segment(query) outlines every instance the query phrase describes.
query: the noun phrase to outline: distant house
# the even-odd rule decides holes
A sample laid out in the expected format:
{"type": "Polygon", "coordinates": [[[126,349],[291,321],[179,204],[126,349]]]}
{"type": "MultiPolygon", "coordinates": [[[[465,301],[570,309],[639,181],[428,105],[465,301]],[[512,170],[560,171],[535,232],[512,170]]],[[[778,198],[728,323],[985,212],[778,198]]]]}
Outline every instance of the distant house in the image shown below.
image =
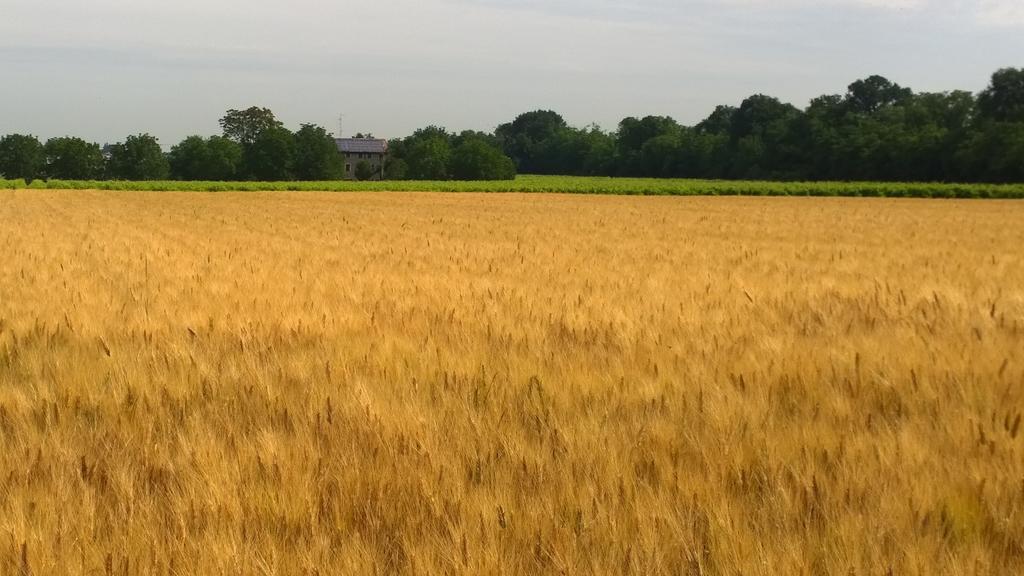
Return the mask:
{"type": "Polygon", "coordinates": [[[382,180],[388,148],[387,140],[372,138],[340,138],[335,141],[344,161],[344,177],[347,181],[356,179],[356,169],[360,162],[365,162],[372,168],[372,175],[371,180],[382,180]]]}

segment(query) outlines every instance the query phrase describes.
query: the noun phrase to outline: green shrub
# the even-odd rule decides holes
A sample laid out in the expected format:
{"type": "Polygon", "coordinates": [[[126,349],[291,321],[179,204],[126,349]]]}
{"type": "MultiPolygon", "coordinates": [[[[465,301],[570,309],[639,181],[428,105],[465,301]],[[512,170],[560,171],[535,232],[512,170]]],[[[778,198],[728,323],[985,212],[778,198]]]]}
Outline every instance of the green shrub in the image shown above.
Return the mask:
{"type": "MultiPolygon", "coordinates": [[[[827,182],[800,182],[720,181],[676,179],[668,180],[627,178],[537,176],[526,175],[510,180],[468,181],[367,181],[273,182],[258,181],[240,182],[173,181],[81,181],[61,180],[35,181],[32,188],[167,191],[386,191],[505,192],[637,195],[720,196],[848,196],[930,198],[983,198],[1024,199],[1024,184],[861,183],[827,182]]],[[[0,187],[8,189],[29,187],[23,180],[0,180],[0,187]]]]}

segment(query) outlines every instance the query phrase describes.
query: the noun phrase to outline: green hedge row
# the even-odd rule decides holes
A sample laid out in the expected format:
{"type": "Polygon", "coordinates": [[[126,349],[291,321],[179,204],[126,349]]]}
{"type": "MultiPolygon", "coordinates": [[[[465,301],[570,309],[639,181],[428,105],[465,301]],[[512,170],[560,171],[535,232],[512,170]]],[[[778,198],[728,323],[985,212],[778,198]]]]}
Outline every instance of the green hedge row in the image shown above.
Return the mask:
{"type": "Polygon", "coordinates": [[[0,189],[47,189],[153,191],[186,191],[209,192],[234,191],[393,191],[568,193],[589,194],[709,196],[825,196],[850,197],[980,198],[1024,199],[1024,184],[879,183],[863,182],[782,182],[585,177],[538,176],[520,176],[510,181],[395,181],[373,182],[332,181],[320,182],[206,182],[184,181],[87,181],[37,180],[30,184],[22,180],[0,180],[0,189]]]}

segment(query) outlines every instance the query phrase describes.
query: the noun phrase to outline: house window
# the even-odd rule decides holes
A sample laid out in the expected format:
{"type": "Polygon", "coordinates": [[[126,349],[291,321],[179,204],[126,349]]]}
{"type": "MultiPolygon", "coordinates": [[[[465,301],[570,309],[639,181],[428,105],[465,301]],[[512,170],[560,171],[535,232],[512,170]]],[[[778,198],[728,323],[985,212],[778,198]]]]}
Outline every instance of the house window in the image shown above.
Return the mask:
{"type": "Polygon", "coordinates": [[[351,164],[346,164],[345,169],[346,173],[352,172],[351,171],[351,164]]]}

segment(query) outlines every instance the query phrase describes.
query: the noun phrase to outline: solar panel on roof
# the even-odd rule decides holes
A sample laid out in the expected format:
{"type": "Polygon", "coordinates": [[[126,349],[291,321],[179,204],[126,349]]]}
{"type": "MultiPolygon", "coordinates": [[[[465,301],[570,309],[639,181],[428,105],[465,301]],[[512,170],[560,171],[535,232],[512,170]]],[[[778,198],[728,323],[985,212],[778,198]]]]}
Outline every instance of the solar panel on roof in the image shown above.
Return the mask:
{"type": "Polygon", "coordinates": [[[387,153],[387,140],[381,139],[369,139],[343,138],[336,141],[339,151],[343,153],[360,153],[383,154],[387,153]]]}

